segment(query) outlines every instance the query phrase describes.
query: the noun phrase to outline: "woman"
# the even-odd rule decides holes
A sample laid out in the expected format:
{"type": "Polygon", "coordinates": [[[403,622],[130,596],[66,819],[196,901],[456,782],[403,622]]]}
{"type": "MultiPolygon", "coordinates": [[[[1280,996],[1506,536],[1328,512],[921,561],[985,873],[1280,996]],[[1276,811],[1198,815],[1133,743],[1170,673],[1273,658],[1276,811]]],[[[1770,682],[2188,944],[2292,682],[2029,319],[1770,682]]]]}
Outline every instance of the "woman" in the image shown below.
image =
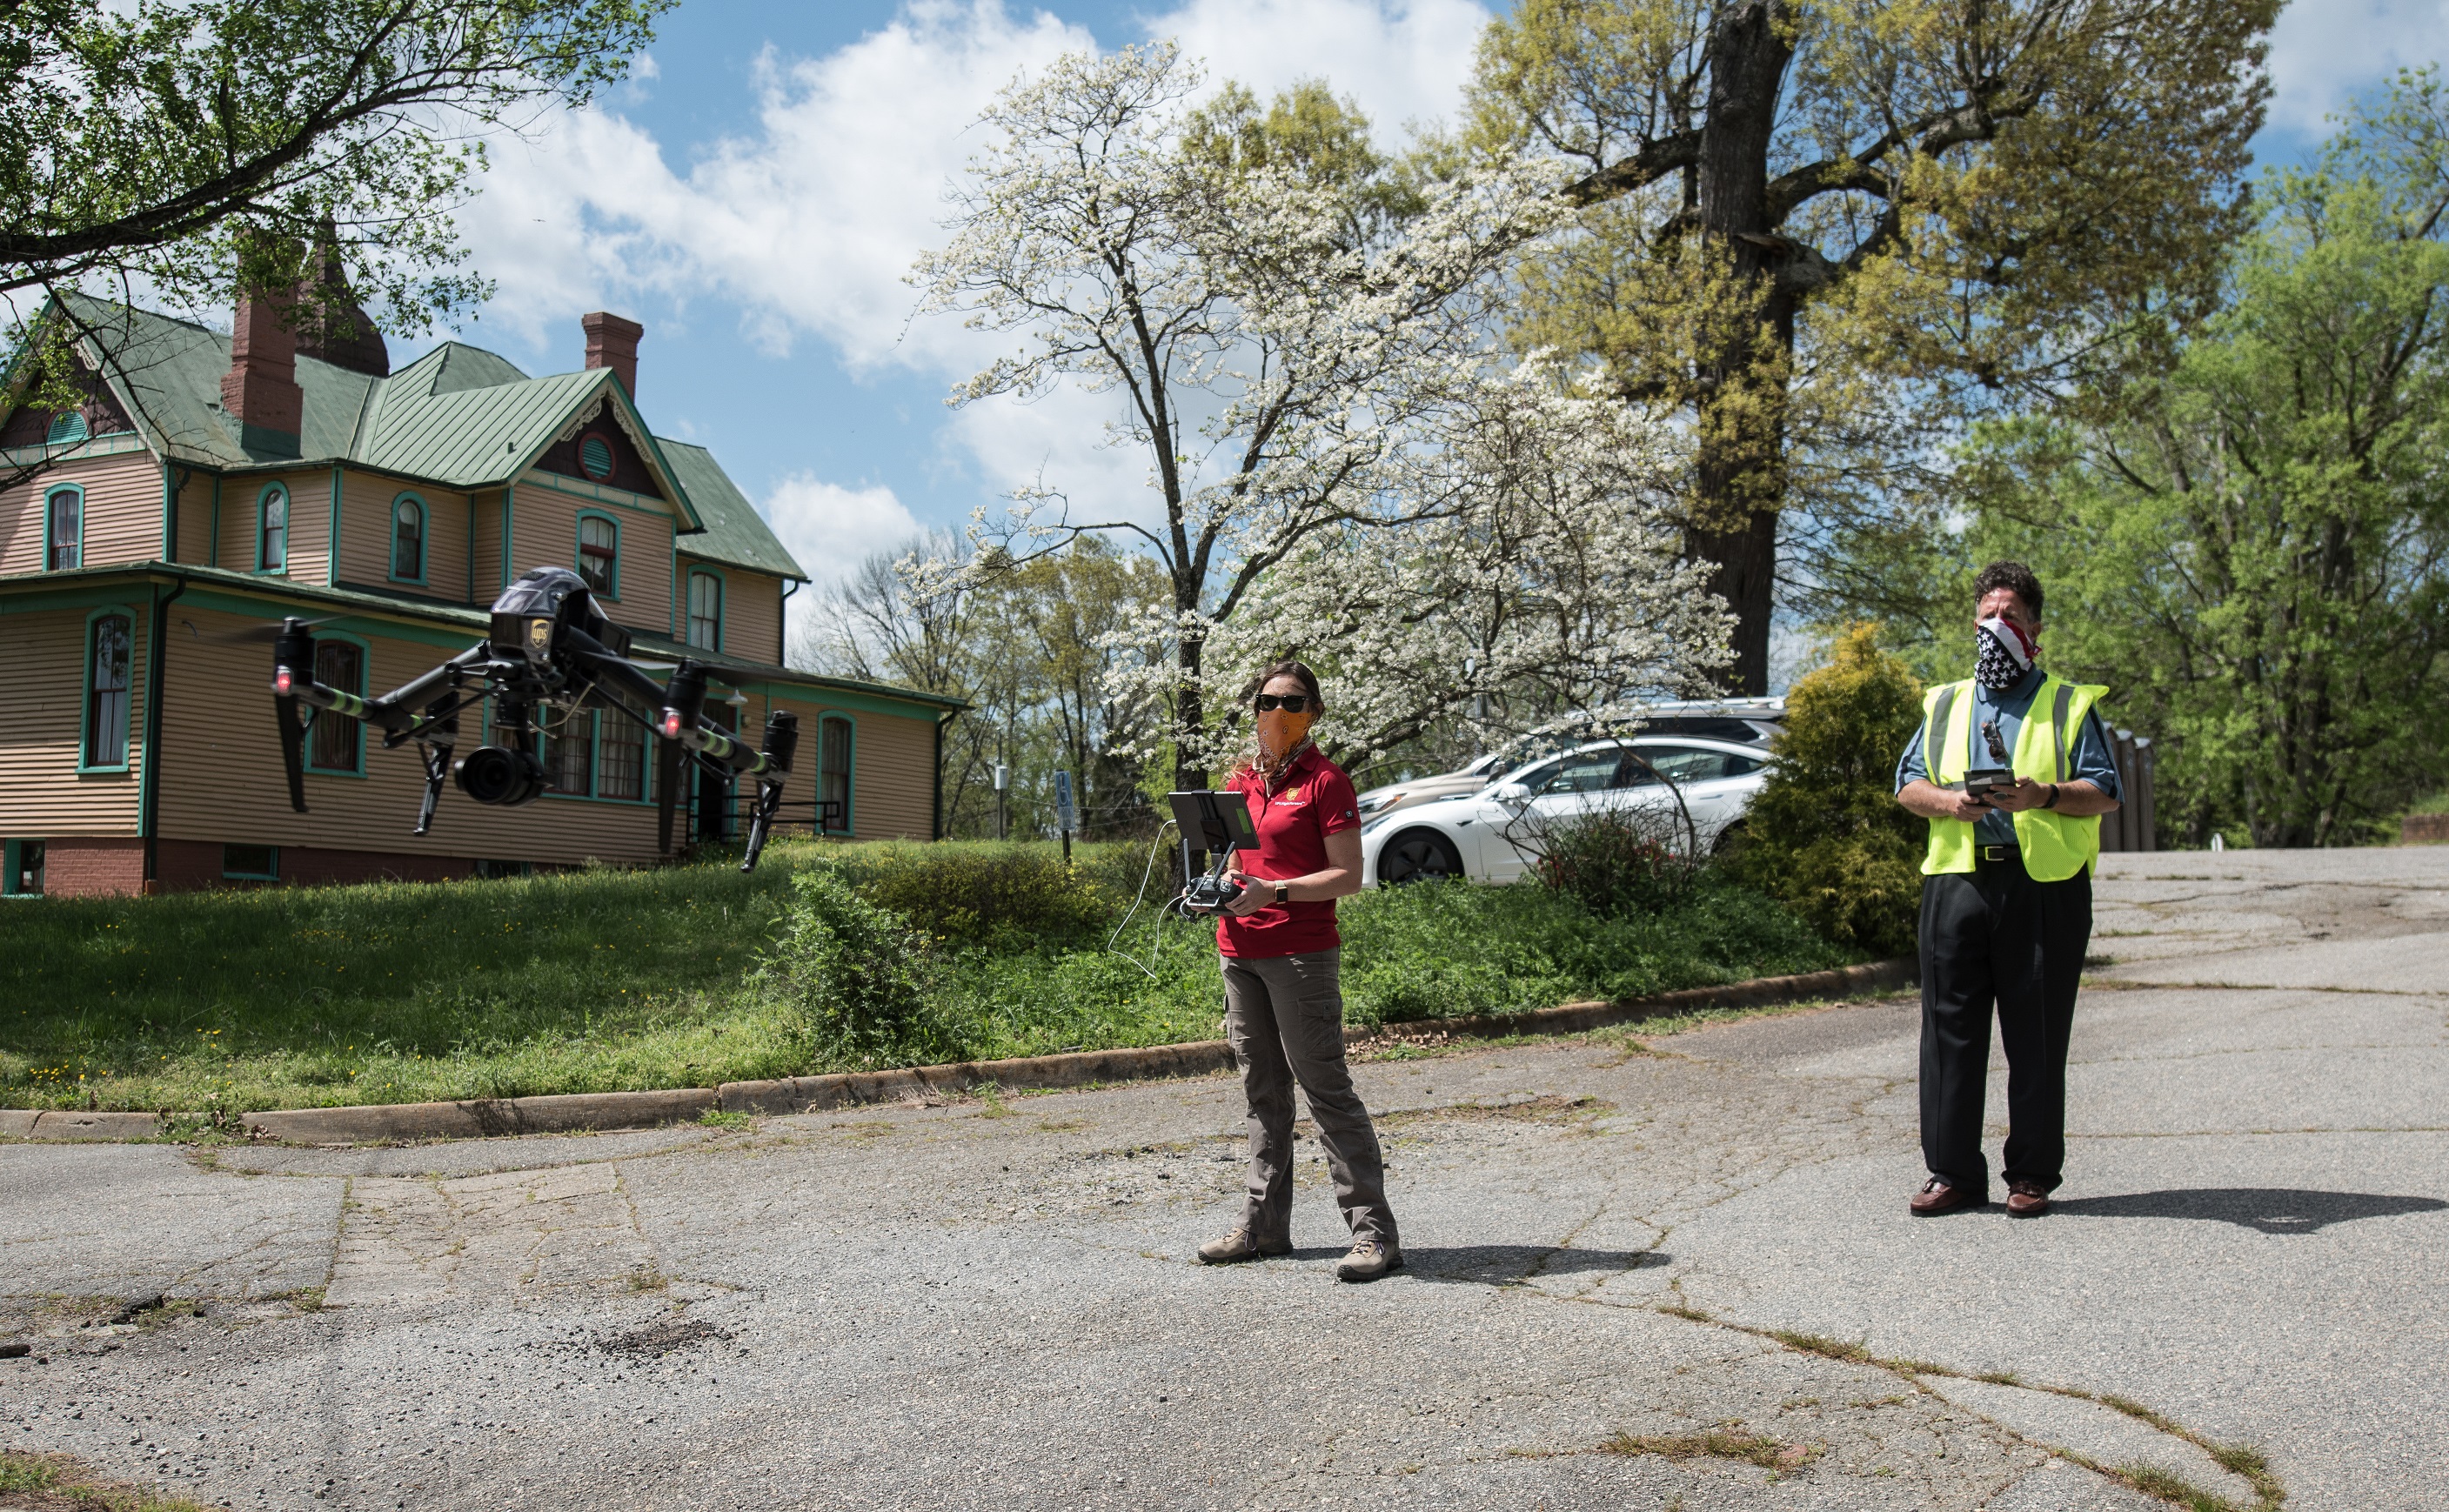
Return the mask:
{"type": "Polygon", "coordinates": [[[1251,1150],[1247,1196],[1241,1223],[1227,1235],[1202,1248],[1201,1260],[1218,1265],[1288,1252],[1293,1179],[1293,1083],[1297,1080],[1309,1105],[1354,1244],[1335,1270],[1340,1281],[1372,1281],[1402,1265],[1394,1217],[1384,1196],[1382,1153],[1345,1061],[1334,900],[1360,889],[1362,865],[1357,798],[1349,778],[1312,745],[1308,732],[1323,708],[1317,677],[1306,665],[1289,660],[1270,667],[1244,690],[1255,714],[1257,751],[1228,785],[1245,795],[1259,839],[1257,854],[1242,853],[1228,878],[1243,890],[1218,923],[1226,998],[1226,1033],[1244,1082],[1251,1150]]]}

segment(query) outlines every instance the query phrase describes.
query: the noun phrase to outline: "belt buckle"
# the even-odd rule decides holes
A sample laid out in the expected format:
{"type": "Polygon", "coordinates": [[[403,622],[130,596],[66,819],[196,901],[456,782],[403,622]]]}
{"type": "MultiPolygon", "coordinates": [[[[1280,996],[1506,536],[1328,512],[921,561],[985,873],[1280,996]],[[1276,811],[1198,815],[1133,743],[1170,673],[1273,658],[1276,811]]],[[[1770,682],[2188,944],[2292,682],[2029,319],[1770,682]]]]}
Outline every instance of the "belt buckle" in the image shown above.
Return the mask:
{"type": "Polygon", "coordinates": [[[1979,847],[1980,859],[1985,862],[1997,863],[2009,860],[2014,855],[2015,847],[2001,844],[1984,844],[1979,847]]]}

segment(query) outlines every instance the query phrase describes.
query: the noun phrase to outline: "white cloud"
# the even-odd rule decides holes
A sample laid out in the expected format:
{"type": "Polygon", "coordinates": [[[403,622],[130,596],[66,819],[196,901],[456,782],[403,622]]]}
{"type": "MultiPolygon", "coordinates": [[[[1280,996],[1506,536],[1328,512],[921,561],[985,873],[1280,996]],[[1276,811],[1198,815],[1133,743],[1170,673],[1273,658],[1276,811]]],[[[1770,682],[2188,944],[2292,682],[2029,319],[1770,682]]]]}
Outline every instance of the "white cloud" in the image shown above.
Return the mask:
{"type": "MultiPolygon", "coordinates": [[[[955,318],[911,320],[917,293],[903,280],[919,251],[943,240],[944,194],[978,145],[972,123],[996,91],[1065,52],[1140,39],[1097,37],[1041,10],[1017,18],[1000,0],[913,0],[891,24],[820,58],[761,58],[758,125],[677,172],[653,136],[618,114],[593,110],[555,118],[529,141],[498,145],[484,195],[460,217],[478,264],[500,283],[485,320],[533,345],[566,333],[577,313],[657,301],[656,325],[704,319],[707,301],[735,310],[742,339],[772,355],[789,355],[813,337],[854,373],[895,368],[949,385],[985,362],[998,339],[966,330],[955,318]]],[[[1454,113],[1487,11],[1470,0],[1190,0],[1146,22],[1146,37],[1176,37],[1214,82],[1237,78],[1264,93],[1312,76],[1357,99],[1383,138],[1454,113]]],[[[1079,516],[1147,515],[1146,459],[1100,445],[1112,399],[1066,391],[1029,404],[983,402],[950,417],[941,434],[951,464],[993,494],[1037,480],[1070,493],[1079,516]]],[[[854,516],[912,520],[887,490],[845,491],[802,475],[784,483],[770,504],[780,532],[785,514],[861,499],[854,516]]]]}
{"type": "Polygon", "coordinates": [[[2449,0],[2296,0],[2283,11],[2272,32],[2270,68],[2274,89],[2269,114],[2272,126],[2319,137],[2330,132],[2325,117],[2344,107],[2352,96],[2386,80],[2400,68],[2442,60],[2444,36],[2449,36],[2449,0]]]}
{"type": "Polygon", "coordinates": [[[800,628],[820,596],[875,552],[896,548],[920,533],[921,525],[889,487],[846,488],[801,472],[788,476],[770,493],[760,509],[776,533],[813,581],[794,593],[786,605],[785,645],[795,644],[800,628]]]}

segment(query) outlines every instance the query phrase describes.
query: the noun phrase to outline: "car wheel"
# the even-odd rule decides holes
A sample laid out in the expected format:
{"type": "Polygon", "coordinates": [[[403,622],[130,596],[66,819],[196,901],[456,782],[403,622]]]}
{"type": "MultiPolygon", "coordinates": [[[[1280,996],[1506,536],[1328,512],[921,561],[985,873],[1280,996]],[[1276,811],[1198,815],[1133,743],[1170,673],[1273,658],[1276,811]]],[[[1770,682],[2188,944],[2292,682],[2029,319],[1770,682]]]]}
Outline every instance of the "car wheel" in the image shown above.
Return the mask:
{"type": "Polygon", "coordinates": [[[1712,847],[1713,854],[1719,857],[1730,857],[1740,851],[1747,840],[1747,826],[1741,821],[1729,824],[1718,834],[1712,847]]]}
{"type": "Polygon", "coordinates": [[[1460,856],[1446,838],[1429,829],[1411,829],[1392,837],[1380,850],[1378,861],[1379,882],[1391,886],[1419,882],[1437,882],[1464,876],[1460,856]]]}

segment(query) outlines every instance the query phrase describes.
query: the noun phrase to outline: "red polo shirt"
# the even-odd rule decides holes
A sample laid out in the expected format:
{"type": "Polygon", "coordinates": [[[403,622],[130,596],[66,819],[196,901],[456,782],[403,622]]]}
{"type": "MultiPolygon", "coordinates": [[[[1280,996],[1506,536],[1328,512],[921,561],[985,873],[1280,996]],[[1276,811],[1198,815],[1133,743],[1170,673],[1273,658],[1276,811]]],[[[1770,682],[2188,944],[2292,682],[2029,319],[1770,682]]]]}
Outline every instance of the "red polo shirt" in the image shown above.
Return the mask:
{"type": "MultiPolygon", "coordinates": [[[[1228,782],[1227,789],[1244,792],[1260,840],[1257,854],[1242,851],[1238,868],[1246,876],[1270,880],[1296,879],[1327,867],[1326,835],[1359,828],[1356,793],[1347,776],[1312,746],[1294,760],[1283,783],[1271,797],[1263,778],[1246,768],[1228,782]]],[[[1334,900],[1273,903],[1244,917],[1220,916],[1218,940],[1222,955],[1244,959],[1271,958],[1339,948],[1334,900]]]]}

